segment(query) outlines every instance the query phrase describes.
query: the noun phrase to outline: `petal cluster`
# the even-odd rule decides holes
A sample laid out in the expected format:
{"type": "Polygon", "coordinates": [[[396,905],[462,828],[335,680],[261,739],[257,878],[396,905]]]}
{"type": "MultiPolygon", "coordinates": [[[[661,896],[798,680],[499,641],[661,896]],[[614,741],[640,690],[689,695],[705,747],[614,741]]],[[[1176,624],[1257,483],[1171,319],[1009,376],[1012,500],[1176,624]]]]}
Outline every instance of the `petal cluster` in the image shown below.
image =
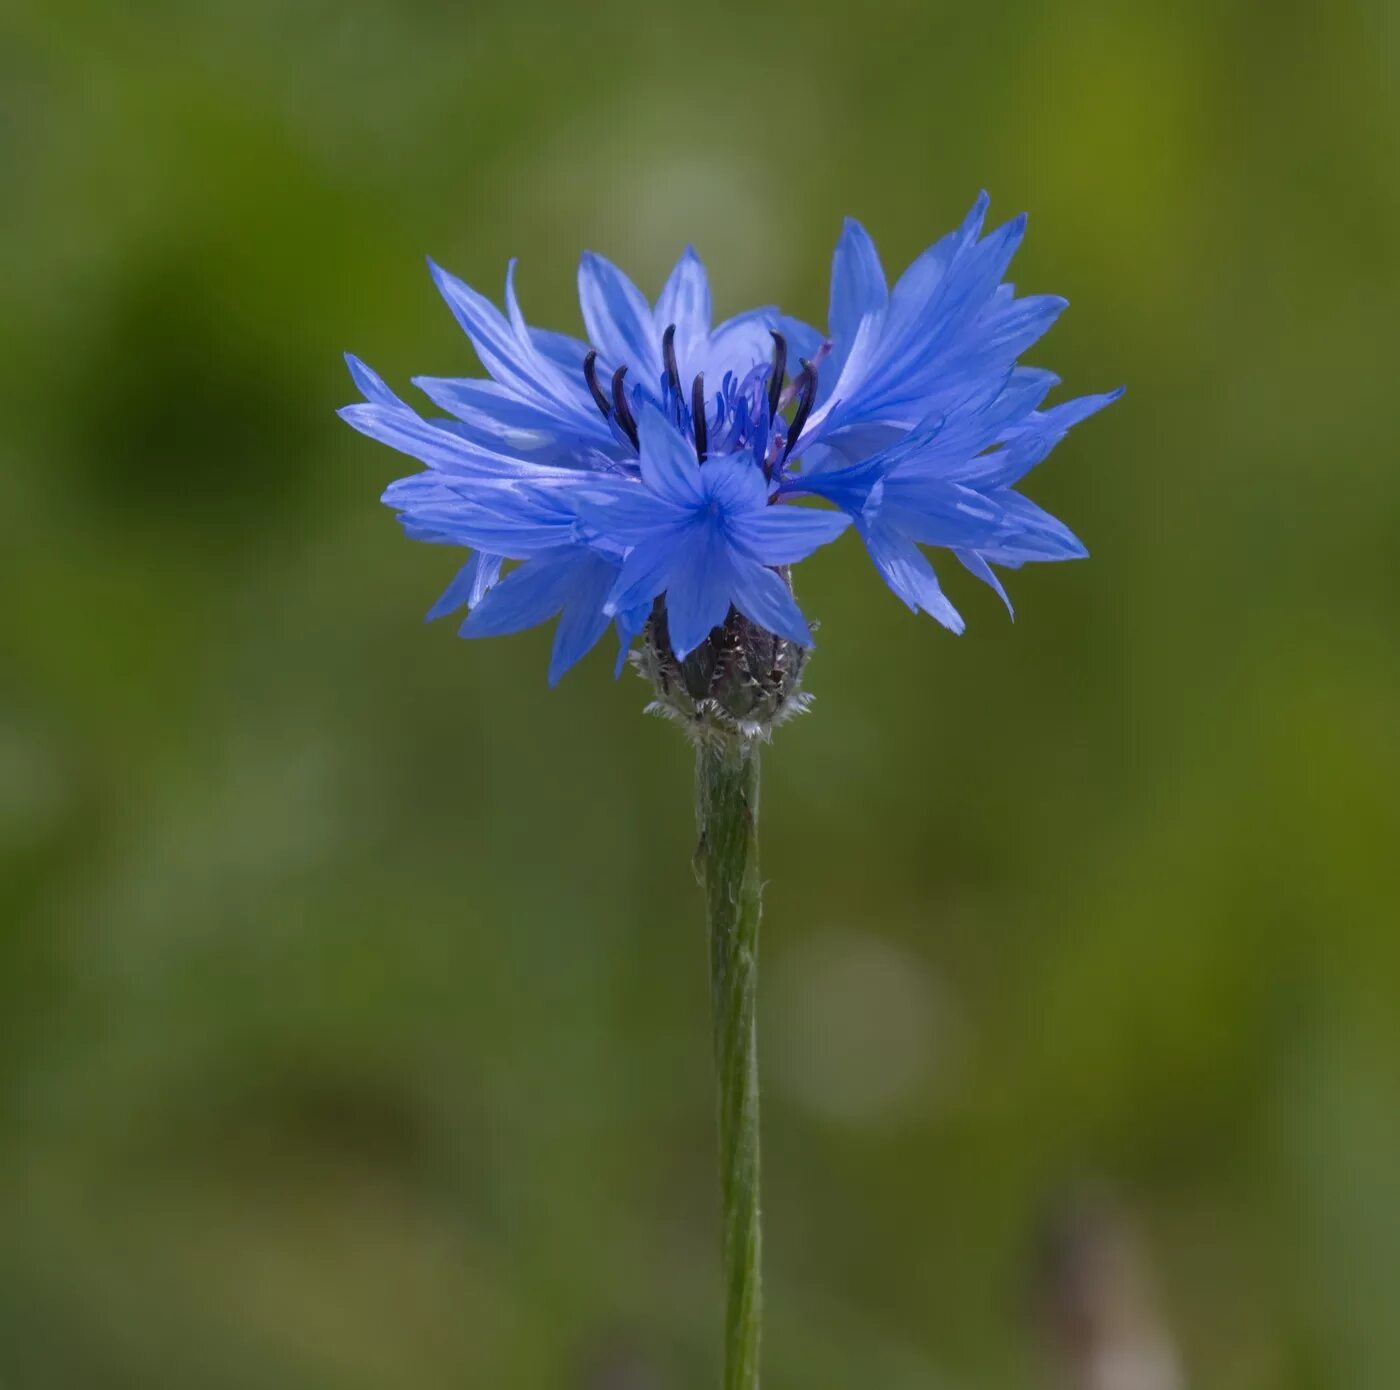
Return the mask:
{"type": "Polygon", "coordinates": [[[460,630],[467,637],[500,635],[558,618],[549,675],[554,682],[614,626],[624,654],[653,612],[663,609],[672,650],[681,659],[736,612],[759,627],[806,648],[812,634],[793,596],[789,568],[852,527],[894,594],[958,632],[963,620],[942,592],[925,548],[943,548],[1006,599],[993,567],[1081,557],[1085,549],[1066,527],[1015,489],[1073,426],[1114,399],[1118,391],[1045,407],[1055,376],[1017,363],[1066,306],[1056,296],[1016,296],[1004,276],[1025,229],[1021,217],[983,236],[984,194],[960,227],[919,256],[890,288],[872,241],[857,222],[847,222],[833,260],[828,323],[824,332],[766,307],[714,325],[708,279],[699,258],[687,249],[653,306],[622,271],[598,255],[583,256],[578,287],[587,341],[529,326],[516,299],[513,262],[506,273],[505,310],[434,264],[433,279],[489,375],[486,379],[419,377],[413,383],[442,414],[422,415],[356,357],[347,360],[363,400],[340,411],[351,426],[423,465],[383,494],[409,536],[471,552],[428,617],[469,610],[460,630]]]}

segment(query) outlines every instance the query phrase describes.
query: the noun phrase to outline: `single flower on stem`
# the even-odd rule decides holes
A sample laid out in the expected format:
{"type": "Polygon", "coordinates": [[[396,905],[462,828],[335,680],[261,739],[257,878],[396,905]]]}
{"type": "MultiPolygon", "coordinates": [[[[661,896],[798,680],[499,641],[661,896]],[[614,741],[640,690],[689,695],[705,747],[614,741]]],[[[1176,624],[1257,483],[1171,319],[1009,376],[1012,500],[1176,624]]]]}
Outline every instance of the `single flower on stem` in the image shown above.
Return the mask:
{"type": "Polygon", "coordinates": [[[713,326],[708,276],[693,249],[683,253],[654,306],[614,264],[585,254],[577,282],[587,341],[527,324],[507,268],[505,310],[433,263],[432,276],[490,378],[415,377],[414,383],[443,414],[425,418],[358,358],[346,359],[363,400],[340,411],[353,428],[424,465],[383,493],[409,537],[469,552],[428,619],[466,610],[464,638],[510,634],[557,618],[548,676],[553,685],[614,626],[620,642],[618,672],[628,655],[655,690],[652,708],[682,723],[696,746],[697,871],[707,892],[714,1055],[718,1080],[724,1294],[723,1390],[756,1390],[760,1319],[758,1091],[755,1020],[760,885],[757,854],[760,744],[808,702],[801,686],[813,633],[794,596],[792,569],[850,528],[860,536],[881,578],[906,605],[961,633],[965,622],[944,594],[926,550],[946,550],[1011,605],[994,568],[1079,558],[1088,553],[1071,531],[1017,489],[1073,427],[1118,397],[1117,391],[1044,406],[1058,378],[1018,362],[1067,306],[1055,295],[1018,296],[1003,278],[1026,229],[1023,215],[984,235],[985,193],[956,229],[929,248],[890,286],[871,238],[848,220],[833,258],[827,332],[763,307],[713,326]]]}

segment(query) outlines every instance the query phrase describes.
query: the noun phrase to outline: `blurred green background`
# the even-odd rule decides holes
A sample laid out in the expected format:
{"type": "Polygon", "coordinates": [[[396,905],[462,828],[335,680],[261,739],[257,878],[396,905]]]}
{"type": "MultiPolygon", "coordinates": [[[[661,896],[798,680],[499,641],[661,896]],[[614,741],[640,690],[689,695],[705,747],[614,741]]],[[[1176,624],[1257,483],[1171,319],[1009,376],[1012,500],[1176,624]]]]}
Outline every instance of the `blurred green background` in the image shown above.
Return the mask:
{"type": "Polygon", "coordinates": [[[437,1386],[682,1390],[714,1384],[719,1309],[705,962],[685,745],[602,649],[550,693],[545,632],[474,645],[418,621],[455,566],[440,548],[407,544],[375,498],[402,463],[337,422],[348,347],[393,379],[477,370],[423,267],[427,252],[495,296],[510,254],[532,319],[577,331],[572,271],[584,247],[612,255],[652,293],[687,240],[707,258],[722,313],[769,300],[823,322],[828,260],[844,214],[863,218],[895,272],[989,188],[995,217],[1032,212],[1017,284],[1068,295],[1073,309],[1032,357],[1080,392],[1129,384],[1127,399],[1074,434],[1027,489],[1086,538],[1093,560],[1013,575],[1014,626],[991,594],[944,565],[970,631],[958,640],[897,604],[852,541],[803,566],[803,604],[822,624],[813,714],[782,732],[766,761],[762,1050],[772,1389],[1391,1390],[1400,1380],[1400,694],[1396,342],[1400,217],[1396,5],[846,3],[641,5],[9,0],[0,16],[0,464],[0,1373],[4,1390],[436,1390],[437,1386]]]}

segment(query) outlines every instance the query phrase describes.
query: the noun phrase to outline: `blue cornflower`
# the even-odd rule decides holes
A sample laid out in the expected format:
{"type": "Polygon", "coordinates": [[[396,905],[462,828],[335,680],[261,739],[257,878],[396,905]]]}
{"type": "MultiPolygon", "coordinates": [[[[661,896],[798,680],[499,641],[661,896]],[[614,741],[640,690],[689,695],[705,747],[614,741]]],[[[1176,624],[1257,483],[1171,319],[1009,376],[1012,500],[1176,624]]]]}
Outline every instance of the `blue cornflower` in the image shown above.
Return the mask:
{"type": "Polygon", "coordinates": [[[516,300],[513,261],[506,276],[506,312],[434,264],[432,275],[491,379],[415,378],[415,383],[447,416],[425,419],[357,358],[348,361],[364,401],[340,412],[356,429],[426,464],[426,470],[392,484],[383,496],[412,538],[468,548],[472,555],[428,614],[431,619],[466,607],[465,637],[513,632],[559,616],[549,678],[553,682],[615,624],[624,652],[641,631],[649,636],[642,663],[662,687],[680,681],[702,705],[720,680],[762,711],[760,665],[797,673],[811,631],[793,597],[789,568],[853,524],[886,583],[907,603],[960,632],[963,621],[942,593],[923,547],[944,547],[1006,599],[991,566],[1080,557],[1086,552],[1069,530],[1014,489],[1071,427],[1116,397],[1117,392],[1042,406],[1057,377],[1016,363],[1066,306],[1057,296],[1018,297],[1002,279],[1024,232],[1024,217],[983,236],[984,194],[960,227],[923,253],[890,289],[870,236],[849,220],[835,253],[826,333],[765,307],[713,327],[708,277],[692,249],[682,255],[654,307],[611,262],[586,254],[578,276],[587,341],[529,327],[516,300]]]}

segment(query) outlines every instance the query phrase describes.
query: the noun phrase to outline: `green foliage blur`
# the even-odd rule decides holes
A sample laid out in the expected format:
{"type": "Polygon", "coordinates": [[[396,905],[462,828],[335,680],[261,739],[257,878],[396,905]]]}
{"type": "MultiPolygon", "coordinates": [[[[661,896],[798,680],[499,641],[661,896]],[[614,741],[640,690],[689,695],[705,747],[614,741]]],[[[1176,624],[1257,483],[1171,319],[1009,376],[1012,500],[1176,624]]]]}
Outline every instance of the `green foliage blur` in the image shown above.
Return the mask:
{"type": "Polygon", "coordinates": [[[852,539],[803,566],[803,603],[822,625],[809,680],[817,705],[766,754],[763,1060],[770,1389],[1391,1390],[1400,1382],[1400,571],[1395,312],[1400,296],[1399,21],[1393,0],[1314,3],[705,4],[10,0],[0,14],[0,579],[0,1385],[7,1390],[432,1390],[449,1387],[690,1390],[715,1383],[718,1317],[713,1119],[701,902],[691,874],[690,753],[604,646],[551,693],[545,632],[472,645],[418,620],[455,568],[451,554],[403,541],[377,494],[405,465],[336,421],[350,348],[392,379],[478,370],[424,270],[425,253],[494,294],[512,254],[533,320],[578,330],[572,270],[584,247],[613,256],[652,293],[687,240],[708,260],[721,313],[769,301],[824,322],[827,263],[844,214],[861,216],[895,272],[989,188],[996,219],[1031,211],[1018,285],[1068,295],[1073,308],[1032,357],[1080,392],[1128,384],[1126,400],[1076,431],[1027,489],[1083,535],[1094,558],[1010,575],[1016,623],[968,576],[943,567],[970,629],[957,639],[896,603],[852,539]],[[1087,1379],[1095,1348],[1157,1348],[1163,1380],[1087,1379]]]}

